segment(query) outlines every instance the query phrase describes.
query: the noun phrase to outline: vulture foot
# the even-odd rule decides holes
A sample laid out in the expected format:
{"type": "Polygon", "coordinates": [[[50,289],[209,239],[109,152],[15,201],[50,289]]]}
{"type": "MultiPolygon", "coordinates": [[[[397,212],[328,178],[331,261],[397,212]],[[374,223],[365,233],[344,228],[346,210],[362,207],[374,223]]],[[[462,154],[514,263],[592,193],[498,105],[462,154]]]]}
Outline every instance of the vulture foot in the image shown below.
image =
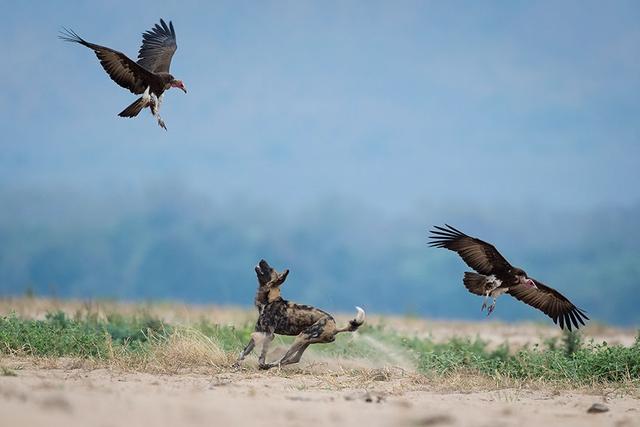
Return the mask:
{"type": "Polygon", "coordinates": [[[487,301],[489,297],[490,292],[486,292],[483,297],[483,303],[481,309],[481,313],[487,306],[487,301]]]}
{"type": "Polygon", "coordinates": [[[495,308],[495,303],[491,304],[488,308],[487,312],[487,316],[491,315],[495,308]]]}

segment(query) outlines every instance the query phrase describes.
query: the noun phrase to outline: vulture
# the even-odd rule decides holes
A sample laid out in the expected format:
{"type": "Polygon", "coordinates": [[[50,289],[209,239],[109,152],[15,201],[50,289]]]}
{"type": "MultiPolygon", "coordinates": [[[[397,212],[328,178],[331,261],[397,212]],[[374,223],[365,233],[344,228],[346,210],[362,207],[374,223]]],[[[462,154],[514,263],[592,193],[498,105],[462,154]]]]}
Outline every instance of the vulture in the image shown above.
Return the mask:
{"type": "Polygon", "coordinates": [[[160,23],[155,25],[152,29],[143,33],[142,45],[139,50],[137,61],[133,61],[123,53],[107,47],[88,42],[76,34],[73,30],[63,29],[58,37],[62,40],[79,44],[88,47],[94,51],[105,71],[115,83],[137,95],[143,95],[118,114],[121,117],[136,117],[144,108],[149,107],[152,114],[157,119],[158,125],[166,130],[166,126],[159,114],[160,107],[164,92],[170,88],[175,87],[187,92],[183,82],[174,78],[169,71],[172,58],[177,48],[175,31],[171,20],[168,25],[160,18],[160,23]]]}
{"type": "Polygon", "coordinates": [[[493,245],[476,238],[469,236],[445,223],[445,227],[435,226],[431,232],[429,246],[448,249],[457,253],[467,265],[477,272],[464,272],[463,283],[469,292],[485,297],[481,310],[487,308],[487,300],[490,296],[494,300],[488,308],[488,316],[495,310],[496,298],[505,293],[543,312],[562,328],[568,328],[570,332],[573,325],[577,329],[589,319],[583,310],[578,308],[559,292],[528,276],[523,269],[512,266],[498,251],[493,245]]]}

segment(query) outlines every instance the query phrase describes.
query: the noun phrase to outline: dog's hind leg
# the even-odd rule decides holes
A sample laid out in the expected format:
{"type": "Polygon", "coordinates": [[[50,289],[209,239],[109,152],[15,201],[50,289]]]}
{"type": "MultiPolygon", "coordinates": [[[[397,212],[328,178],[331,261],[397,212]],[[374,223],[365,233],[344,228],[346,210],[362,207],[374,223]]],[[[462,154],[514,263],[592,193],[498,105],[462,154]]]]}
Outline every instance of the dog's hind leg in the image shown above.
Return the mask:
{"type": "Polygon", "coordinates": [[[278,366],[283,366],[299,362],[300,359],[303,353],[306,349],[311,343],[307,334],[303,333],[296,337],[295,341],[288,350],[282,357],[278,362],[272,363],[267,366],[271,367],[278,366]]]}
{"type": "Polygon", "coordinates": [[[299,362],[304,352],[308,347],[311,343],[312,342],[304,342],[299,347],[290,357],[283,357],[281,361],[279,362],[280,366],[297,363],[299,362]]]}
{"type": "Polygon", "coordinates": [[[278,366],[283,366],[299,362],[304,352],[310,344],[317,343],[334,342],[337,331],[335,321],[330,317],[326,317],[320,319],[315,323],[307,328],[297,336],[294,342],[286,353],[278,362],[268,365],[269,367],[278,366]]]}

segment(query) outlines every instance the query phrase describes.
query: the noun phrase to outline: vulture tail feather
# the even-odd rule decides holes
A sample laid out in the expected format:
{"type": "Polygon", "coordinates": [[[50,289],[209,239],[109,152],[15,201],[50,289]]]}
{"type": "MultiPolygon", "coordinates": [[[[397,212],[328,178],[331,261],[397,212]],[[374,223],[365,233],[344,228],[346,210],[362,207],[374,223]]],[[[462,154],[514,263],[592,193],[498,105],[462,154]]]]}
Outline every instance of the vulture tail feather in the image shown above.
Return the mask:
{"type": "Polygon", "coordinates": [[[138,115],[142,109],[148,106],[148,101],[144,97],[140,97],[121,112],[118,115],[121,117],[134,117],[138,115]]]}
{"type": "Polygon", "coordinates": [[[485,294],[485,290],[486,276],[473,272],[465,272],[463,280],[464,285],[468,290],[470,292],[477,295],[484,296],[485,294]]]}

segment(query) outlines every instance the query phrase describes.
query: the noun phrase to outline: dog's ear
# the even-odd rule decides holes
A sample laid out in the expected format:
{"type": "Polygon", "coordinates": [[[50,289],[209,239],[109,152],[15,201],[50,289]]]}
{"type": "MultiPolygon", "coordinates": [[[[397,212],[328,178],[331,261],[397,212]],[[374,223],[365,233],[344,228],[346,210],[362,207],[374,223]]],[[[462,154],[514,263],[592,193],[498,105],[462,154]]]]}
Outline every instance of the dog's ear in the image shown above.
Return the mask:
{"type": "Polygon", "coordinates": [[[281,286],[285,281],[289,273],[289,269],[285,269],[279,276],[278,282],[279,282],[277,286],[281,286]]]}
{"type": "Polygon", "coordinates": [[[281,286],[285,281],[289,273],[289,269],[285,269],[282,273],[277,273],[274,269],[274,273],[275,277],[267,284],[270,288],[273,288],[281,286]]]}

